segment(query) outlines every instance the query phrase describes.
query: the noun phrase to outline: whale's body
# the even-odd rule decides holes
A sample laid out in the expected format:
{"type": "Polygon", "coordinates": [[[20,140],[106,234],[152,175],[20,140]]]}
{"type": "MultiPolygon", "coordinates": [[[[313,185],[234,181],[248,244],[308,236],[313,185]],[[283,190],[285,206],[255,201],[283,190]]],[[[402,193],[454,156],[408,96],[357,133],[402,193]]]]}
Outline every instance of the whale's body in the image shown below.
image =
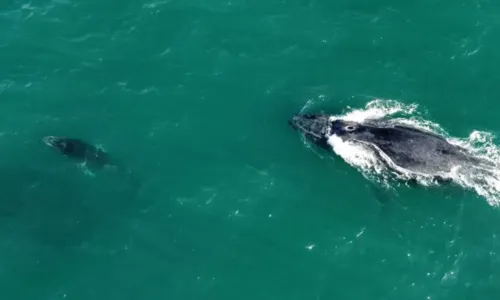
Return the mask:
{"type": "Polygon", "coordinates": [[[74,138],[63,137],[53,136],[47,136],[43,138],[43,142],[48,146],[55,149],[62,154],[73,159],[77,161],[82,162],[88,163],[94,167],[102,168],[108,165],[111,165],[110,157],[106,152],[99,148],[87,142],[80,139],[74,138]]]}
{"type": "Polygon", "coordinates": [[[481,167],[484,171],[491,167],[487,162],[472,155],[462,148],[450,143],[444,138],[433,133],[384,120],[372,120],[361,123],[329,118],[329,115],[311,115],[307,114],[294,116],[289,122],[293,127],[304,134],[310,140],[322,147],[332,149],[327,140],[334,135],[345,141],[361,144],[372,149],[377,156],[386,166],[394,171],[417,176],[420,175],[433,177],[437,179],[445,178],[455,168],[474,168],[481,167]]]}

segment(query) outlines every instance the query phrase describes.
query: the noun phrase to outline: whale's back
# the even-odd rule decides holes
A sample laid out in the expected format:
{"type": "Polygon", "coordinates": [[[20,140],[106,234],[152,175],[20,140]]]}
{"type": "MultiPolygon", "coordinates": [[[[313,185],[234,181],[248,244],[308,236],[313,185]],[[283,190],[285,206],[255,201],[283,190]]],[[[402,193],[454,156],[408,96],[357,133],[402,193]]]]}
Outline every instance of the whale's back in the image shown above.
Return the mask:
{"type": "Polygon", "coordinates": [[[449,143],[444,138],[437,135],[412,128],[403,126],[379,127],[366,126],[366,130],[356,136],[357,139],[373,145],[387,157],[397,166],[406,170],[426,174],[435,174],[441,172],[450,172],[453,167],[460,165],[466,165],[476,161],[462,149],[449,143]]]}

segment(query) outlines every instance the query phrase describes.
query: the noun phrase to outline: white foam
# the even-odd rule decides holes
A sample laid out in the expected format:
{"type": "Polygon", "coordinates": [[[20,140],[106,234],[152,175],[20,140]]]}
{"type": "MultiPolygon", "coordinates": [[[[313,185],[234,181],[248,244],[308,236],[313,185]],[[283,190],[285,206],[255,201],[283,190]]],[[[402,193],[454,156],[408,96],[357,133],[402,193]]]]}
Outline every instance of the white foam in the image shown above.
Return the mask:
{"type": "Polygon", "coordinates": [[[407,114],[411,114],[417,109],[417,105],[413,104],[412,105],[408,105],[397,102],[393,100],[389,100],[375,99],[366,105],[365,109],[357,109],[351,110],[344,115],[338,116],[332,116],[333,119],[340,118],[344,120],[357,122],[361,122],[368,119],[377,119],[385,117],[390,115],[394,115],[398,113],[407,114]]]}
{"type": "MultiPolygon", "coordinates": [[[[475,155],[489,161],[487,165],[468,168],[455,167],[450,173],[438,175],[452,180],[465,188],[473,190],[479,195],[485,198],[490,205],[500,205],[500,169],[495,169],[491,166],[500,165],[500,148],[493,143],[494,135],[488,132],[474,131],[466,138],[459,138],[449,137],[446,131],[437,124],[423,118],[417,110],[418,105],[411,105],[403,104],[393,100],[376,99],[370,102],[362,109],[351,109],[343,115],[332,116],[333,119],[340,119],[358,122],[362,122],[369,119],[377,119],[390,117],[396,122],[429,131],[443,136],[451,143],[466,149],[475,155]]],[[[362,172],[365,177],[387,184],[390,177],[395,176],[405,180],[411,173],[392,164],[402,174],[390,173],[384,163],[391,164],[390,159],[381,152],[377,153],[375,149],[362,144],[345,141],[333,134],[328,141],[334,152],[345,160],[349,164],[362,172]],[[386,162],[381,162],[381,156],[386,162]]],[[[416,179],[420,184],[429,186],[436,184],[429,176],[418,175],[416,179]]]]}
{"type": "Polygon", "coordinates": [[[335,135],[329,137],[328,143],[332,146],[335,153],[342,157],[346,162],[353,166],[361,169],[367,171],[373,169],[378,172],[384,171],[384,165],[380,163],[374,151],[360,143],[355,143],[347,141],[343,142],[341,138],[335,135]]]}

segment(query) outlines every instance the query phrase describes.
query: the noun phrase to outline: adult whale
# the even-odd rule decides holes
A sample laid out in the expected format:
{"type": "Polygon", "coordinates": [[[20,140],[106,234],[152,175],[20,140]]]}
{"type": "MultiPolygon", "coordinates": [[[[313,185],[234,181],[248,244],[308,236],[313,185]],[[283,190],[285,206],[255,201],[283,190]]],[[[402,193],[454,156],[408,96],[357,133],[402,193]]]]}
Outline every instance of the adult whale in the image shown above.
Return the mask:
{"type": "Polygon", "coordinates": [[[493,169],[491,162],[475,157],[465,149],[449,143],[446,139],[433,133],[414,128],[387,120],[368,120],[361,123],[332,118],[328,115],[322,114],[303,114],[293,116],[289,121],[293,128],[304,134],[306,138],[323,148],[331,150],[328,140],[334,135],[344,140],[370,147],[384,165],[397,173],[413,179],[418,175],[432,178],[440,182],[449,180],[449,175],[453,168],[458,167],[488,172],[493,169]]]}

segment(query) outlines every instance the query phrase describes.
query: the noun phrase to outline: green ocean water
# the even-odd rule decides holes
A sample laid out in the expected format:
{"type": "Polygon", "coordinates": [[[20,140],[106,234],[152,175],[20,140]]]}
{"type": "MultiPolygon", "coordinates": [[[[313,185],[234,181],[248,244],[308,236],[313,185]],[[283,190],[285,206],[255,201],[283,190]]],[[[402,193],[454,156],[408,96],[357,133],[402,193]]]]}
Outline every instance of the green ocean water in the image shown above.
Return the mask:
{"type": "Polygon", "coordinates": [[[365,299],[500,299],[500,209],[473,191],[455,187],[427,188],[396,187],[392,197],[377,191],[361,173],[337,156],[308,148],[286,121],[300,110],[340,113],[349,106],[360,110],[373,99],[390,99],[406,105],[417,104],[419,111],[454,137],[468,137],[474,130],[500,135],[498,115],[500,94],[500,4],[493,1],[400,1],[284,0],[226,1],[206,0],[127,1],[16,0],[0,3],[0,299],[365,299]],[[90,174],[80,166],[44,146],[40,139],[47,135],[68,135],[100,145],[123,163],[139,178],[140,186],[133,185],[127,176],[107,169],[90,174]]]}

